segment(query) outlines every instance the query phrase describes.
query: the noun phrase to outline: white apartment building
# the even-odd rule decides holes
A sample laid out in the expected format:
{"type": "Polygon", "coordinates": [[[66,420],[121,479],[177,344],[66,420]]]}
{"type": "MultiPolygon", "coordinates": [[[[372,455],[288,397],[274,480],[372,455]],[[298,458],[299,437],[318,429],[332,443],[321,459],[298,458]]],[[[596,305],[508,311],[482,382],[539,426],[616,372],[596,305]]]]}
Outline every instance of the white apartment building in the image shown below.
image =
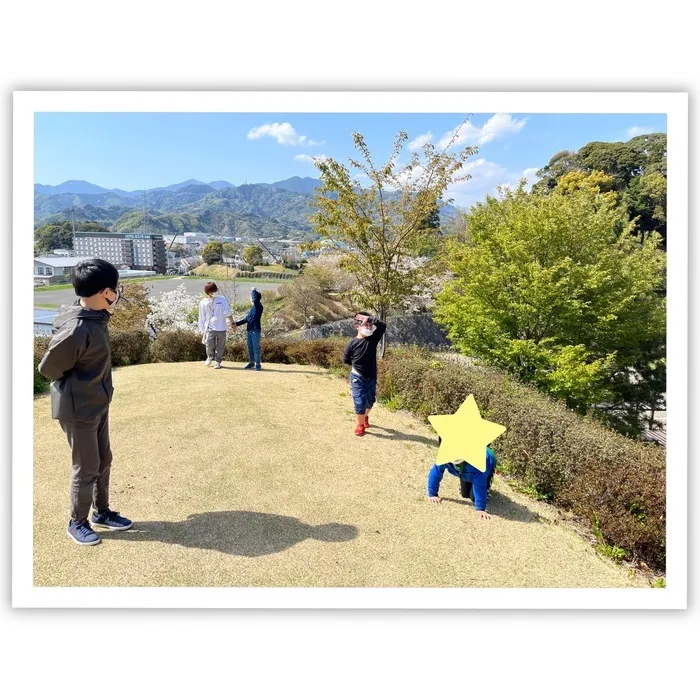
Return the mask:
{"type": "Polygon", "coordinates": [[[87,258],[97,257],[108,261],[116,266],[122,266],[134,270],[151,270],[162,273],[166,270],[165,242],[162,234],[124,233],[102,232],[75,232],[73,241],[76,256],[87,258]]]}

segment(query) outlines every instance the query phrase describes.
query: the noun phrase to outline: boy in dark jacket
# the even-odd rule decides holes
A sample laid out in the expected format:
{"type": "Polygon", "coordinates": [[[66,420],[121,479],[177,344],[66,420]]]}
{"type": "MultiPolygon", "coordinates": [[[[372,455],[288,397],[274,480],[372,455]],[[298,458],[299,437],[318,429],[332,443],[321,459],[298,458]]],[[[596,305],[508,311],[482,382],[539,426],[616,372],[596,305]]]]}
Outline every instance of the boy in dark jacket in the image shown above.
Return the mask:
{"type": "Polygon", "coordinates": [[[386,330],[386,324],[365,312],[358,312],[354,318],[354,326],[358,333],[347,345],[343,353],[342,361],[346,364],[351,365],[350,378],[350,383],[357,423],[354,431],[356,435],[363,436],[369,427],[369,413],[376,400],[377,366],[376,353],[377,347],[386,330]]]}
{"type": "Polygon", "coordinates": [[[462,461],[440,465],[434,464],[428,476],[428,497],[430,501],[437,504],[441,502],[439,495],[439,487],[445,471],[460,479],[460,492],[463,497],[471,499],[475,505],[478,516],[483,519],[488,519],[492,517],[486,510],[489,490],[491,486],[497,463],[495,454],[491,448],[487,446],[486,472],[482,472],[466,462],[462,461]]]}
{"type": "Polygon", "coordinates": [[[73,284],[78,299],[73,305],[62,308],[54,323],[57,329],[38,368],[39,372],[51,381],[52,417],[58,420],[72,449],[71,516],[67,531],[70,538],[79,545],[96,545],[101,541],[90,525],[95,525],[114,530],[128,530],[134,523],[109,509],[109,480],[112,457],[108,430],[109,406],[113,394],[110,345],[107,330],[110,314],[120,297],[122,289],[118,285],[119,274],[114,266],[100,258],[79,262],[75,269],[73,284]],[[92,518],[88,521],[91,504],[93,508],[92,518]]]}
{"type": "Polygon", "coordinates": [[[243,369],[254,369],[258,371],[262,370],[261,363],[261,347],[260,343],[261,333],[261,318],[264,308],[261,302],[261,293],[253,287],[251,294],[252,306],[245,318],[236,322],[236,327],[247,323],[247,345],[249,357],[249,362],[243,369]]]}

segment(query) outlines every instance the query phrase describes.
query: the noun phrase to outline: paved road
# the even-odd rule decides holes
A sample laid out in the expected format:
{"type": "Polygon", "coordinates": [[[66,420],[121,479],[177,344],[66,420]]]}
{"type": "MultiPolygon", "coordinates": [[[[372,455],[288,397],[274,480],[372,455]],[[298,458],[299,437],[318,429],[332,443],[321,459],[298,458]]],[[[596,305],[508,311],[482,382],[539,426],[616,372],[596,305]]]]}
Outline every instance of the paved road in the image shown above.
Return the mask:
{"type": "MultiPolygon", "coordinates": [[[[158,280],[149,283],[147,279],[143,280],[151,288],[150,295],[158,295],[166,291],[170,291],[184,283],[189,294],[198,295],[202,293],[206,279],[192,279],[184,277],[173,277],[172,279],[158,280]]],[[[235,298],[231,290],[232,283],[217,282],[232,303],[248,301],[251,289],[255,286],[259,291],[270,290],[276,290],[280,285],[276,283],[257,283],[253,280],[247,280],[236,283],[235,298]]],[[[34,296],[35,306],[41,306],[45,304],[69,304],[74,300],[75,296],[72,288],[54,291],[36,292],[34,296]]]]}

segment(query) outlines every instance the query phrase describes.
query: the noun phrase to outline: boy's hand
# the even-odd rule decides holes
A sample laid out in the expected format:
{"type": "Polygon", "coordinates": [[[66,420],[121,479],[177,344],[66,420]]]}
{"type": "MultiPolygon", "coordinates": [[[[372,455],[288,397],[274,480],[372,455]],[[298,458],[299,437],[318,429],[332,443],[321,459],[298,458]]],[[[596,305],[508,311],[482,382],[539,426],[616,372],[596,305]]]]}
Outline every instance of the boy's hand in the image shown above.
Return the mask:
{"type": "Polygon", "coordinates": [[[437,496],[433,496],[435,497],[429,497],[429,501],[432,503],[436,504],[440,504],[441,502],[441,498],[437,496]]]}
{"type": "Polygon", "coordinates": [[[492,519],[493,516],[485,511],[477,511],[477,515],[480,519],[485,520],[492,519]]]}

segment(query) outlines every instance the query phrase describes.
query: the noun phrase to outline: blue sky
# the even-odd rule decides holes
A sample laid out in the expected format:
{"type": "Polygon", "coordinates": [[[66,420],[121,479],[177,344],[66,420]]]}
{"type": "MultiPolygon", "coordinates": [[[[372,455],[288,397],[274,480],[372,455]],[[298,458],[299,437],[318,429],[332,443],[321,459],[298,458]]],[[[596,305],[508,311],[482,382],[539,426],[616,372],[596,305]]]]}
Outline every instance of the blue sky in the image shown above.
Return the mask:
{"type": "MultiPolygon", "coordinates": [[[[461,114],[424,114],[220,113],[37,113],[35,119],[35,182],[54,186],[68,180],[85,180],[104,187],[131,190],[164,186],[192,178],[203,181],[226,180],[234,184],[278,181],[293,176],[318,176],[311,157],[328,156],[347,164],[347,158],[358,155],[352,146],[351,132],[362,131],[377,163],[387,158],[397,131],[406,131],[415,147],[428,136],[435,144],[445,140],[466,116],[461,114]]],[[[524,175],[532,184],[535,170],[545,165],[551,156],[562,149],[576,150],[590,141],[624,141],[639,133],[666,132],[665,114],[498,114],[473,114],[468,125],[459,133],[465,144],[479,146],[479,153],[468,160],[465,167],[473,178],[454,187],[449,192],[458,206],[469,206],[495,190],[497,184],[514,184],[524,175]]],[[[407,150],[401,159],[405,163],[410,154],[407,150]]]]}

